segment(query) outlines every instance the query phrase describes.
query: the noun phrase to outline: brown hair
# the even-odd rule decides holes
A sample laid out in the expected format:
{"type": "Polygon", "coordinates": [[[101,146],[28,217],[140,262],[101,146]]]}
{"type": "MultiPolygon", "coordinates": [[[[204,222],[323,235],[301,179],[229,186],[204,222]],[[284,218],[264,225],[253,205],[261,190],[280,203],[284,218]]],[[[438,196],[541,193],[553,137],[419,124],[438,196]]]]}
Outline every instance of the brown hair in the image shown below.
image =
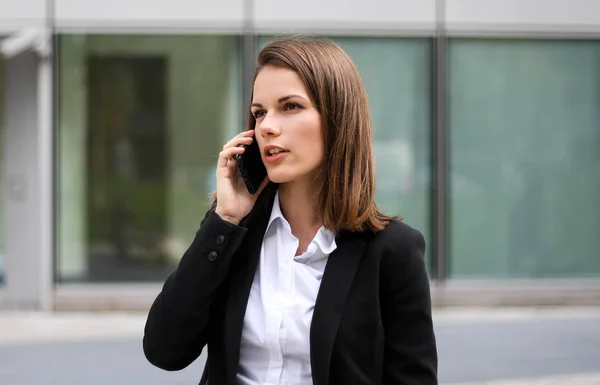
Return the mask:
{"type": "MultiPolygon", "coordinates": [[[[386,227],[390,220],[394,218],[383,214],[375,203],[375,168],[372,147],[372,128],[366,90],[357,69],[347,53],[336,44],[328,40],[303,37],[289,37],[277,39],[265,46],[259,53],[254,80],[264,66],[271,66],[287,68],[296,72],[303,82],[314,105],[320,113],[324,139],[325,157],[319,173],[322,177],[317,196],[317,209],[323,220],[324,226],[332,230],[367,231],[376,232],[386,227]]],[[[262,200],[271,200],[275,190],[270,187],[263,192],[262,200]]],[[[255,117],[249,112],[246,129],[255,129],[255,117]]]]}

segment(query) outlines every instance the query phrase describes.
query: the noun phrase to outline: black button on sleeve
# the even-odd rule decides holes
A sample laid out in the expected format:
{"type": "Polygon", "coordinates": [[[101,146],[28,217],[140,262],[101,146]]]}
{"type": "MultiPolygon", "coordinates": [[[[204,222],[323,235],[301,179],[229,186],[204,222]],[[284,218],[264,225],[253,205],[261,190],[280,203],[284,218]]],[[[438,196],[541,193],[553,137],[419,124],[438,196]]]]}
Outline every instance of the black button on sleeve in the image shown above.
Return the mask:
{"type": "Polygon", "coordinates": [[[218,235],[216,239],[216,243],[219,245],[222,245],[223,244],[225,240],[225,236],[223,235],[218,235]]]}
{"type": "Polygon", "coordinates": [[[218,257],[218,253],[215,251],[211,251],[208,255],[208,260],[212,262],[214,262],[218,257]]]}

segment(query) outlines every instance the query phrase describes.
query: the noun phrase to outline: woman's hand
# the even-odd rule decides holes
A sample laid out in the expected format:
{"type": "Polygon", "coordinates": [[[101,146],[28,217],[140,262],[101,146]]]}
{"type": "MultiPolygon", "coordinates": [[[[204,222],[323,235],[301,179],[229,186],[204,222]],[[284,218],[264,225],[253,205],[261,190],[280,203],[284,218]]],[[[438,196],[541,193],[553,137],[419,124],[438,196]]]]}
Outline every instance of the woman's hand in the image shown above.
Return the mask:
{"type": "Polygon", "coordinates": [[[216,181],[217,203],[215,211],[222,219],[234,224],[239,224],[242,219],[250,213],[259,195],[269,181],[268,177],[262,182],[256,194],[250,194],[247,189],[238,169],[235,158],[237,154],[242,154],[246,149],[241,145],[249,145],[254,139],[254,130],[248,130],[237,135],[224,145],[223,149],[219,154],[216,173],[216,181]]]}

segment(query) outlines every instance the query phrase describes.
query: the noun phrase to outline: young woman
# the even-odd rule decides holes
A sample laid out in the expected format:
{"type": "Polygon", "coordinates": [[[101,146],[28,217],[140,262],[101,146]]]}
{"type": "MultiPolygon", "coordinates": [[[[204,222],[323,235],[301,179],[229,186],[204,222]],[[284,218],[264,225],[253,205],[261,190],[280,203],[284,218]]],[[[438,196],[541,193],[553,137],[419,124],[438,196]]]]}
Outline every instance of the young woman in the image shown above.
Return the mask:
{"type": "Polygon", "coordinates": [[[437,349],[432,325],[429,283],[423,259],[425,244],[422,234],[397,219],[384,215],[375,204],[375,171],[372,150],[372,130],[366,92],[353,62],[341,48],[327,40],[284,38],[265,46],[258,57],[248,129],[228,141],[219,155],[215,199],[190,246],[151,307],[145,328],[144,351],[149,362],[166,370],[181,370],[193,362],[207,345],[208,360],[201,382],[213,385],[253,384],[318,385],[384,384],[437,385],[437,349]],[[235,156],[256,139],[268,173],[257,194],[249,194],[235,164],[235,156]]]}

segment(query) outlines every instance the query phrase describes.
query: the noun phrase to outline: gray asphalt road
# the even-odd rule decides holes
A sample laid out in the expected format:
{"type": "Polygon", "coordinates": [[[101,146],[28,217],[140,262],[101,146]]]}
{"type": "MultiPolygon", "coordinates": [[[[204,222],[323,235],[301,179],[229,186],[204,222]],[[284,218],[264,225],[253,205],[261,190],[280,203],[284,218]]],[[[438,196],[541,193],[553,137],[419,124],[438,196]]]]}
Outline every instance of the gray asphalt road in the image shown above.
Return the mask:
{"type": "MultiPolygon", "coordinates": [[[[440,359],[439,372],[441,382],[481,381],[485,380],[541,376],[582,372],[600,372],[600,319],[571,319],[565,320],[493,322],[479,323],[449,323],[436,326],[440,359]]],[[[0,346],[0,384],[7,385],[181,385],[197,384],[202,371],[204,356],[181,372],[166,372],[156,368],[147,363],[142,353],[140,340],[113,340],[11,345],[0,346]]]]}
{"type": "Polygon", "coordinates": [[[437,328],[440,381],[448,382],[478,381],[511,378],[523,378],[587,372],[600,372],[600,319],[586,320],[560,320],[529,322],[507,322],[483,324],[466,324],[441,326],[437,328]]]}

